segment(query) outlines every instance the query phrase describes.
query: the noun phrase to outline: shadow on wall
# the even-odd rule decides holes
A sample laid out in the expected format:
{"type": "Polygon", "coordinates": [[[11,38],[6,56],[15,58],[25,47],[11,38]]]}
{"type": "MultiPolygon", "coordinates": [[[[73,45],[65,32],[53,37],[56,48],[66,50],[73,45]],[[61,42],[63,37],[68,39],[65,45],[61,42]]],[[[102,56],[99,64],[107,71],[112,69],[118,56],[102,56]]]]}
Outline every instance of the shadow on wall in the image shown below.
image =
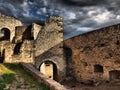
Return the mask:
{"type": "Polygon", "coordinates": [[[23,42],[19,42],[21,43],[17,43],[14,49],[14,53],[13,54],[15,55],[20,54],[20,50],[23,42]]]}
{"type": "Polygon", "coordinates": [[[64,55],[66,63],[67,67],[66,65],[66,72],[67,70],[66,75],[68,77],[73,77],[72,73],[73,75],[72,62],[72,49],[68,47],[65,46],[64,49],[64,53],[65,57],[64,55]]]}
{"type": "Polygon", "coordinates": [[[5,50],[4,48],[1,52],[0,50],[0,63],[3,63],[5,58],[5,50]]]}
{"type": "Polygon", "coordinates": [[[23,33],[22,39],[25,40],[34,40],[33,34],[32,31],[32,25],[28,26],[27,28],[23,33]]]}

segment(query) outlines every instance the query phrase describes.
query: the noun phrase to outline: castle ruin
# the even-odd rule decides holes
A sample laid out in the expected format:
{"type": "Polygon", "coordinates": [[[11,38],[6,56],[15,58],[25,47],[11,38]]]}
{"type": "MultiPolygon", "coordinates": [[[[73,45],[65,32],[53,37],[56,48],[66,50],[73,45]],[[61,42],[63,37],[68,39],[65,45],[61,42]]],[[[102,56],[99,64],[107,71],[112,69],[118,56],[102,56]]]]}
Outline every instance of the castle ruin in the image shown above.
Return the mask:
{"type": "Polygon", "coordinates": [[[71,38],[66,40],[63,40],[63,27],[62,18],[60,17],[50,17],[45,23],[45,25],[39,25],[34,23],[30,25],[22,25],[22,24],[19,20],[0,14],[0,62],[3,63],[20,63],[18,62],[30,63],[34,65],[40,72],[44,74],[49,78],[53,79],[59,82],[63,81],[68,77],[75,79],[75,80],[80,82],[84,82],[88,80],[97,81],[101,80],[105,81],[109,81],[115,79],[120,79],[120,58],[119,60],[120,54],[120,25],[115,25],[104,28],[90,32],[77,36],[71,38]]]}

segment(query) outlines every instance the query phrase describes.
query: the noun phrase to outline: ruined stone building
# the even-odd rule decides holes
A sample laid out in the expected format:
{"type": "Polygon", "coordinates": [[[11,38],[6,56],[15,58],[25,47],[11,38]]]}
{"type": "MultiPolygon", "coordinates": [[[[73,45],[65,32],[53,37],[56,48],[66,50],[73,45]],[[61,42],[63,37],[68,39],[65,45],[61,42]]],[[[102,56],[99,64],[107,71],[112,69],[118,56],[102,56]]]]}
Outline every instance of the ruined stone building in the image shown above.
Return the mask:
{"type": "Polygon", "coordinates": [[[3,63],[17,63],[21,62],[28,63],[32,63],[40,72],[44,74],[49,78],[53,79],[59,82],[60,82],[66,79],[66,77],[70,77],[73,78],[78,81],[83,82],[89,80],[97,81],[102,80],[108,81],[111,80],[116,79],[120,79],[120,29],[120,25],[114,25],[90,32],[77,36],[71,38],[66,40],[63,40],[63,27],[62,18],[60,17],[50,17],[45,23],[45,25],[39,25],[34,23],[30,25],[22,25],[22,23],[18,20],[4,15],[0,15],[0,62],[3,63]]]}

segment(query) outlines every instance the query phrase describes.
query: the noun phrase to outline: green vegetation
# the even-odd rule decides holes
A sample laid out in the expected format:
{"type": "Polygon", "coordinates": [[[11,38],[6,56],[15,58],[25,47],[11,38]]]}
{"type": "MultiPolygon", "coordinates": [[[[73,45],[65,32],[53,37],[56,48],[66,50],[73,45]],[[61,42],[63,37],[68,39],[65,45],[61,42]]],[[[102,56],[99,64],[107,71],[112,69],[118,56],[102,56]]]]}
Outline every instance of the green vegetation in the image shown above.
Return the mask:
{"type": "Polygon", "coordinates": [[[12,81],[16,78],[14,78],[14,74],[4,74],[1,76],[0,85],[0,90],[3,90],[6,86],[6,84],[10,84],[12,82],[14,82],[12,81]]]}
{"type": "Polygon", "coordinates": [[[12,81],[16,78],[14,78],[14,74],[3,74],[2,76],[2,80],[0,80],[4,83],[7,83],[8,84],[12,82],[14,82],[12,81]]]}
{"type": "MultiPolygon", "coordinates": [[[[8,83],[9,84],[10,84],[16,81],[18,81],[19,81],[19,77],[18,80],[16,80],[16,76],[17,78],[19,75],[20,79],[23,79],[22,82],[23,83],[26,85],[29,85],[31,89],[32,88],[34,87],[37,88],[33,90],[50,90],[50,88],[46,85],[43,83],[41,83],[37,82],[35,78],[32,77],[34,76],[32,76],[28,73],[18,64],[7,64],[1,65],[0,63],[0,90],[4,90],[4,89],[8,83]]],[[[17,88],[20,88],[22,86],[19,84],[18,83],[17,88]]]]}
{"type": "Polygon", "coordinates": [[[42,83],[40,83],[40,85],[42,89],[43,90],[50,90],[50,89],[46,84],[42,83]]]}
{"type": "Polygon", "coordinates": [[[8,69],[2,65],[0,65],[0,90],[3,90],[6,86],[6,84],[12,83],[15,78],[14,77],[14,72],[8,69]]]}

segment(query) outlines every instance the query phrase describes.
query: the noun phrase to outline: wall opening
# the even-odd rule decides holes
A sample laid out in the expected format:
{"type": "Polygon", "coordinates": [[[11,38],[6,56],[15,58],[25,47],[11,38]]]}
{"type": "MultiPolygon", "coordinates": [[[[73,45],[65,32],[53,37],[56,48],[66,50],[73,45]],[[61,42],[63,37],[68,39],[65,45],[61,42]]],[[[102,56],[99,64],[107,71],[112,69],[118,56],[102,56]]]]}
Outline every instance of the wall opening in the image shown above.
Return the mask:
{"type": "Polygon", "coordinates": [[[66,62],[66,66],[67,64],[66,69],[67,73],[66,71],[66,76],[71,77],[72,77],[73,72],[72,65],[72,52],[71,48],[65,47],[64,48],[64,53],[65,57],[64,55],[66,62]]]}
{"type": "Polygon", "coordinates": [[[32,25],[29,25],[25,31],[24,30],[22,39],[25,40],[34,40],[34,38],[32,30],[32,25]]]}
{"type": "Polygon", "coordinates": [[[5,49],[4,49],[0,51],[0,63],[3,63],[5,58],[5,49]]]}
{"type": "Polygon", "coordinates": [[[103,70],[103,66],[102,66],[98,64],[99,65],[94,65],[94,72],[98,72],[103,73],[104,71],[103,70]]]}
{"type": "Polygon", "coordinates": [[[120,41],[118,39],[116,43],[118,45],[120,45],[120,41]]]}
{"type": "Polygon", "coordinates": [[[40,72],[42,73],[47,77],[57,81],[58,79],[57,68],[56,64],[51,61],[44,61],[40,66],[40,72]]]}
{"type": "Polygon", "coordinates": [[[3,34],[3,38],[2,36],[1,40],[10,40],[10,30],[7,28],[3,28],[2,27],[1,32],[3,34]]]}
{"type": "Polygon", "coordinates": [[[20,54],[20,50],[22,45],[22,42],[19,43],[18,42],[14,48],[14,53],[13,54],[15,55],[20,54]]]}
{"type": "Polygon", "coordinates": [[[113,71],[109,71],[109,76],[111,81],[112,80],[119,79],[120,81],[120,69],[119,71],[117,70],[111,70],[113,71]]]}

